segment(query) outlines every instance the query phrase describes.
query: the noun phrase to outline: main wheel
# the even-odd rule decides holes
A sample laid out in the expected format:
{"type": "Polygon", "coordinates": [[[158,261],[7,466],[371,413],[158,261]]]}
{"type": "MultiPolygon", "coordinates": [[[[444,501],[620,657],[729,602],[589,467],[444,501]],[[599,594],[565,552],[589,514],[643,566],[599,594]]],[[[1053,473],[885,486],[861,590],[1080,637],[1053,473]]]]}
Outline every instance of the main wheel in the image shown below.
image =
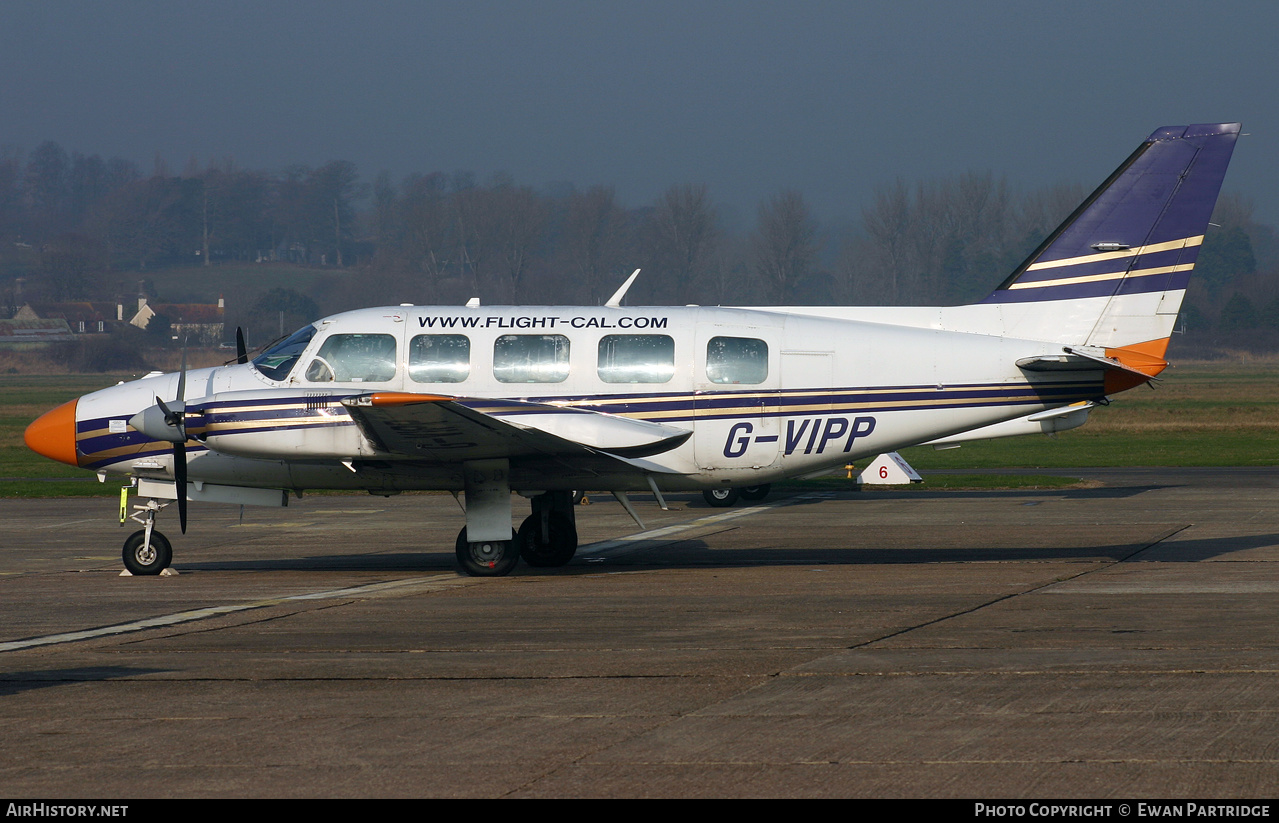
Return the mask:
{"type": "Polygon", "coordinates": [[[744,487],[740,491],[741,498],[748,501],[757,501],[765,499],[768,495],[771,487],[768,483],[760,485],[744,487]]]}
{"type": "Polygon", "coordinates": [[[139,530],[128,537],[123,546],[122,559],[126,568],[131,574],[139,576],[151,576],[158,575],[171,564],[172,556],[171,544],[163,534],[152,529],[150,547],[146,546],[146,530],[139,530]]]}
{"type": "Polygon", "coordinates": [[[488,541],[470,542],[466,540],[467,532],[465,527],[459,532],[455,546],[456,557],[463,571],[469,576],[503,576],[509,574],[515,567],[518,562],[520,554],[514,532],[511,539],[504,541],[488,541]]]}
{"type": "Polygon", "coordinates": [[[712,507],[731,507],[739,500],[739,493],[737,489],[722,487],[703,491],[704,500],[712,507]]]}
{"type": "Polygon", "coordinates": [[[548,514],[547,530],[549,539],[544,541],[541,532],[540,515],[536,512],[525,519],[519,529],[518,537],[520,556],[532,567],[558,567],[567,564],[574,556],[578,543],[576,529],[570,518],[558,512],[553,511],[548,514]]]}

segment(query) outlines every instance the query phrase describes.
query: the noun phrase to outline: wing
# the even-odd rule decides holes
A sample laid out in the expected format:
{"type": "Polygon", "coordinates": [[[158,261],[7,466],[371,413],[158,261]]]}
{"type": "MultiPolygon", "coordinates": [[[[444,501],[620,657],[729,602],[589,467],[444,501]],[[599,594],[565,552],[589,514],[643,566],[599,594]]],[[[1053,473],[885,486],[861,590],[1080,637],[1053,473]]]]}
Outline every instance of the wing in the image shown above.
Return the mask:
{"type": "Polygon", "coordinates": [[[633,469],[632,460],[664,453],[686,442],[692,431],[583,409],[527,402],[379,391],[341,401],[363,434],[381,450],[410,459],[449,462],[499,458],[589,458],[610,457],[633,469]]]}

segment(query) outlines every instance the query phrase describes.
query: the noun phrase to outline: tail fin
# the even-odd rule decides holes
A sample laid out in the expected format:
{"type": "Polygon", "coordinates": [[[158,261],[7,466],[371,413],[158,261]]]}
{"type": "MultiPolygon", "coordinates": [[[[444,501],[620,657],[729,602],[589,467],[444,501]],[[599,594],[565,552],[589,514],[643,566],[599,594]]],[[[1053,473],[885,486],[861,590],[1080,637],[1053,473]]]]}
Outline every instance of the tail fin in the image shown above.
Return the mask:
{"type": "Polygon", "coordinates": [[[1027,336],[1107,350],[1107,355],[1150,374],[1167,365],[1162,360],[1239,132],[1240,123],[1165,127],[1157,130],[983,302],[1001,305],[1007,322],[1038,333],[1027,336]]]}

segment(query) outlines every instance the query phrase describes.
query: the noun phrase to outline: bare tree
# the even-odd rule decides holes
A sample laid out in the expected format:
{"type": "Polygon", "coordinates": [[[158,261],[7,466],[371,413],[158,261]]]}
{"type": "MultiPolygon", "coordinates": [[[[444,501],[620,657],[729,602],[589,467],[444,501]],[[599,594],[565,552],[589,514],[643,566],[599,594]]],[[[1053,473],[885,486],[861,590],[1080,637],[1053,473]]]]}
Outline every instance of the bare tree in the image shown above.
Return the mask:
{"type": "Polygon", "coordinates": [[[863,222],[868,242],[864,247],[865,255],[859,261],[862,267],[877,284],[874,296],[882,295],[883,301],[896,304],[907,287],[912,261],[909,239],[913,215],[910,198],[903,180],[899,178],[892,187],[876,189],[875,206],[863,212],[863,222]]]}
{"type": "Polygon", "coordinates": [[[105,247],[94,239],[81,234],[67,233],[55,237],[43,244],[39,255],[41,276],[50,299],[56,302],[92,298],[107,268],[105,247]]]}
{"type": "Polygon", "coordinates": [[[452,207],[447,190],[448,182],[443,174],[435,174],[424,176],[414,176],[404,182],[398,208],[402,230],[399,255],[423,281],[422,298],[427,303],[438,301],[441,284],[448,276],[457,244],[454,239],[455,222],[452,216],[452,207]]]}
{"type": "Polygon", "coordinates": [[[654,278],[658,293],[668,300],[674,295],[676,303],[689,303],[697,292],[712,256],[718,236],[716,212],[710,202],[706,186],[701,184],[674,185],[661,197],[650,218],[650,232],[657,271],[654,278]]]}
{"type": "Polygon", "coordinates": [[[44,141],[29,157],[25,170],[23,184],[23,202],[27,213],[28,235],[29,242],[38,243],[65,227],[65,220],[69,194],[68,184],[69,162],[66,152],[55,141],[44,141]]]}
{"type": "Polygon", "coordinates": [[[503,290],[513,304],[522,302],[524,280],[535,252],[542,240],[549,216],[549,208],[530,187],[516,185],[507,181],[503,181],[487,192],[486,205],[490,213],[486,222],[491,226],[498,266],[503,279],[503,290]]]}
{"type": "Polygon", "coordinates": [[[620,283],[610,279],[621,272],[625,244],[626,214],[615,202],[615,193],[613,187],[595,186],[583,193],[574,191],[570,196],[561,238],[566,254],[577,280],[575,291],[582,296],[578,299],[589,305],[598,305],[604,301],[620,283]]]}
{"type": "Polygon", "coordinates": [[[864,238],[845,244],[840,265],[840,280],[878,286],[863,296],[890,304],[960,302],[980,297],[993,278],[1011,268],[1020,249],[1014,200],[1005,181],[986,173],[972,173],[917,184],[912,195],[902,180],[877,191],[875,206],[863,212],[864,238]]]}
{"type": "Polygon", "coordinates": [[[751,246],[754,268],[764,287],[766,301],[775,305],[783,305],[793,300],[797,289],[811,274],[819,252],[817,221],[812,217],[799,191],[787,190],[770,198],[760,206],[758,226],[752,236],[751,246]]]}

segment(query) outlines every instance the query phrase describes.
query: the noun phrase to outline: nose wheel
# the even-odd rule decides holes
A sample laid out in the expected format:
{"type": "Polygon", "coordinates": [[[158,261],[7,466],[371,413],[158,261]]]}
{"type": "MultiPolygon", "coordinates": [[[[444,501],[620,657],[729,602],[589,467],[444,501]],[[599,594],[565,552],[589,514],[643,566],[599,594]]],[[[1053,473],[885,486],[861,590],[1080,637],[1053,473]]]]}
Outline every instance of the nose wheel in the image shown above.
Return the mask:
{"type": "Polygon", "coordinates": [[[138,576],[150,576],[159,575],[172,562],[172,547],[167,538],[160,532],[149,529],[142,529],[130,535],[123,545],[122,559],[127,570],[132,574],[138,576]]]}

